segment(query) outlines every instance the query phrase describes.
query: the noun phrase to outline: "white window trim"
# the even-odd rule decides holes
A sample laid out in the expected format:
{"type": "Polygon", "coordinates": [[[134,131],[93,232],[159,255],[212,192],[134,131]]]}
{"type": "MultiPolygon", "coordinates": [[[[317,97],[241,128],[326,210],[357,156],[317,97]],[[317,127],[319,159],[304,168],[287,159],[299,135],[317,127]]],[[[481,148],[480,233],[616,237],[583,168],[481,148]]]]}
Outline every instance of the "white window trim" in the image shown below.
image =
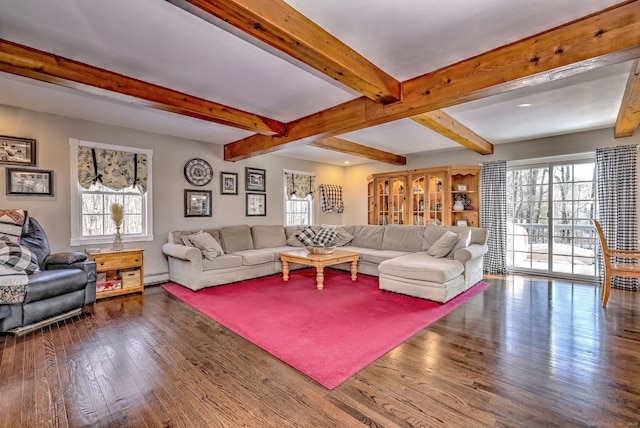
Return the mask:
{"type": "MultiPolygon", "coordinates": [[[[286,175],[287,173],[294,174],[298,174],[311,176],[316,177],[316,174],[313,172],[294,170],[287,169],[283,169],[283,205],[283,224],[286,224],[287,210],[287,190],[286,175]]],[[[315,193],[313,198],[311,200],[310,220],[313,225],[315,215],[314,211],[315,207],[315,193]]]]}
{"type": "Polygon", "coordinates": [[[146,230],[142,234],[130,235],[126,235],[124,242],[153,241],[153,215],[152,210],[153,204],[152,197],[153,193],[152,188],[152,163],[153,151],[149,149],[144,149],[113,145],[74,139],[69,139],[70,149],[70,183],[71,189],[70,194],[71,198],[71,233],[70,246],[75,246],[113,243],[113,237],[82,237],[82,230],[80,212],[80,186],[78,180],[77,164],[78,150],[79,145],[103,149],[143,154],[147,156],[147,166],[149,173],[147,181],[146,203],[143,209],[145,213],[146,230]]]}

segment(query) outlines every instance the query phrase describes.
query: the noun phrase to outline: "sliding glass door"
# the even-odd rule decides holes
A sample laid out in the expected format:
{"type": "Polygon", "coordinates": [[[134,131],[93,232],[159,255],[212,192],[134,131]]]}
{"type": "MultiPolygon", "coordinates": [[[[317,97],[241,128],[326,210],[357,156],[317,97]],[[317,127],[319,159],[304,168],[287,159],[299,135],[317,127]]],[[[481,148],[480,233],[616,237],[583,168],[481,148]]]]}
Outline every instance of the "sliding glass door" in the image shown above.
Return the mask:
{"type": "Polygon", "coordinates": [[[571,278],[594,279],[598,276],[595,255],[596,235],[589,219],[595,218],[595,163],[591,161],[573,162],[550,163],[509,168],[507,175],[508,195],[507,262],[509,270],[516,271],[538,273],[571,278]]]}

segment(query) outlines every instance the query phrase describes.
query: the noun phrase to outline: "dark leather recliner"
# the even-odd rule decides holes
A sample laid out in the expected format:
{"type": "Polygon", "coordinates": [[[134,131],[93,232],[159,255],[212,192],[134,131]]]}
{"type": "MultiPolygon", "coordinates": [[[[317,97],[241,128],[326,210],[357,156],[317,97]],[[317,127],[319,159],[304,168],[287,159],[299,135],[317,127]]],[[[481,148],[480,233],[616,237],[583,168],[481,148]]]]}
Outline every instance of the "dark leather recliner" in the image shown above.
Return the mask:
{"type": "Polygon", "coordinates": [[[65,318],[81,313],[84,308],[94,303],[96,296],[96,266],[94,261],[86,261],[87,257],[84,253],[76,252],[67,252],[51,254],[48,240],[44,231],[38,222],[33,218],[27,216],[22,230],[20,244],[28,248],[37,257],[40,268],[40,272],[28,275],[28,284],[25,298],[22,303],[0,305],[0,333],[12,333],[21,334],[65,318]]]}

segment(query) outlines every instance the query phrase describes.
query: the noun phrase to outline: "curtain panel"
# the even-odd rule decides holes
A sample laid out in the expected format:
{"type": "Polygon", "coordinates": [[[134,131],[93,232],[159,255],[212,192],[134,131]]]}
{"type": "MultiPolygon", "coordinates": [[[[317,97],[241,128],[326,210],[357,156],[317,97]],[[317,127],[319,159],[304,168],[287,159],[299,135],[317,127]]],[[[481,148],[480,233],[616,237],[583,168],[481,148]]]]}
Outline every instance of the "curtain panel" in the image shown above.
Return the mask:
{"type": "Polygon", "coordinates": [[[306,198],[309,194],[313,200],[314,194],[315,180],[315,176],[307,174],[285,173],[286,180],[287,198],[290,200],[294,194],[300,198],[306,198]]]}
{"type": "MultiPolygon", "coordinates": [[[[637,250],[637,144],[596,149],[597,191],[598,214],[608,245],[612,248],[626,250],[637,250]]],[[[627,290],[638,291],[638,280],[633,278],[612,277],[612,287],[627,290]]],[[[599,247],[598,262],[601,274],[601,282],[603,279],[604,269],[601,249],[599,247]]],[[[618,259],[613,262],[635,264],[638,260],[618,259]]]]}
{"type": "Polygon", "coordinates": [[[77,166],[79,183],[83,188],[88,189],[97,182],[112,190],[118,190],[133,187],[137,188],[140,192],[145,193],[147,189],[148,172],[147,167],[147,156],[144,154],[95,148],[83,146],[78,146],[78,153],[77,166]]]}
{"type": "Polygon", "coordinates": [[[488,251],[484,258],[484,272],[490,274],[502,274],[507,272],[506,263],[506,232],[507,210],[506,185],[506,161],[483,162],[481,169],[481,202],[480,225],[488,230],[488,251]]]}

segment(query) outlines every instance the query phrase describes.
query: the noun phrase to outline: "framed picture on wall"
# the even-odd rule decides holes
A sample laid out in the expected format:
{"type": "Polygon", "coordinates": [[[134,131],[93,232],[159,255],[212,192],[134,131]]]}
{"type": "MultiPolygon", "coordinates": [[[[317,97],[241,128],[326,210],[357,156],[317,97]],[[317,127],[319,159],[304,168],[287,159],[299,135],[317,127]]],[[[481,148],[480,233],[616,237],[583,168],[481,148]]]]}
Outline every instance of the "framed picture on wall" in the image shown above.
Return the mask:
{"type": "Polygon", "coordinates": [[[212,192],[205,190],[196,190],[184,189],[184,217],[212,217],[212,192]]]}
{"type": "Polygon", "coordinates": [[[230,172],[221,172],[220,177],[221,195],[238,195],[238,183],[237,185],[238,178],[238,174],[230,172]]]}
{"type": "Polygon", "coordinates": [[[36,140],[24,138],[5,136],[0,136],[0,164],[16,165],[23,166],[36,166],[36,140]]]}
{"type": "Polygon", "coordinates": [[[53,171],[29,169],[6,168],[6,195],[22,195],[45,196],[53,196],[53,171]]]}
{"type": "Polygon", "coordinates": [[[245,190],[249,192],[249,191],[258,192],[266,192],[266,169],[251,168],[247,167],[245,169],[246,181],[245,190]]]}
{"type": "Polygon", "coordinates": [[[254,193],[246,193],[246,216],[266,216],[266,194],[254,193]]]}

